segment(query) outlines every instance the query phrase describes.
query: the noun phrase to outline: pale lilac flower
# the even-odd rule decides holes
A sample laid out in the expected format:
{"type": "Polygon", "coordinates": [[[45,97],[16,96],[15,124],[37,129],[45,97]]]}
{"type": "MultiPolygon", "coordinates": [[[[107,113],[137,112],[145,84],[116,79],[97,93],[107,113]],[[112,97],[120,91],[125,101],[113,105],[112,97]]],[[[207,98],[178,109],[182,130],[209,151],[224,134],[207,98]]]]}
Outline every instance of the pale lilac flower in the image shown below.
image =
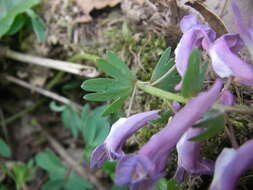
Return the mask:
{"type": "Polygon", "coordinates": [[[128,138],[138,130],[150,121],[158,118],[159,116],[158,114],[159,110],[155,110],[153,111],[149,111],[133,115],[127,118],[122,118],[112,125],[111,129],[109,134],[105,140],[104,143],[96,147],[96,148],[92,153],[91,162],[90,164],[92,168],[95,167],[102,167],[102,165],[104,161],[117,159],[124,155],[122,148],[123,145],[128,138]]]}
{"type": "Polygon", "coordinates": [[[249,64],[244,61],[238,56],[235,54],[242,48],[243,44],[243,43],[238,34],[225,34],[218,39],[211,45],[207,48],[210,57],[212,61],[212,65],[217,75],[222,78],[233,76],[234,76],[237,81],[241,83],[246,85],[253,86],[253,67],[249,64]]]}
{"type": "Polygon", "coordinates": [[[183,77],[188,65],[188,60],[193,48],[202,48],[206,49],[213,40],[215,39],[216,35],[215,31],[210,28],[209,26],[200,24],[199,23],[195,15],[188,15],[183,17],[180,23],[180,26],[182,33],[183,31],[183,35],[180,41],[175,50],[175,55],[176,67],[179,74],[183,77]]]}
{"type": "MultiPolygon", "coordinates": [[[[235,2],[236,1],[232,1],[232,9],[234,13],[235,19],[235,23],[238,31],[244,42],[248,48],[253,59],[253,22],[250,23],[252,24],[248,27],[244,24],[243,19],[240,12],[239,8],[235,2]]],[[[253,19],[252,17],[251,19],[253,19]]]]}
{"type": "Polygon", "coordinates": [[[224,90],[221,95],[220,99],[219,100],[220,103],[226,105],[230,106],[234,105],[235,101],[235,97],[234,96],[231,92],[232,91],[226,90],[224,90]]]}
{"type": "Polygon", "coordinates": [[[212,161],[206,160],[202,160],[201,158],[200,151],[202,142],[198,141],[199,142],[191,141],[189,139],[198,135],[203,132],[204,128],[189,128],[185,133],[177,144],[178,160],[178,166],[175,174],[174,177],[177,181],[183,181],[185,173],[192,175],[192,174],[201,175],[210,175],[213,173],[214,165],[212,161]]]}
{"type": "Polygon", "coordinates": [[[120,159],[116,170],[116,177],[115,182],[119,185],[129,185],[133,190],[142,189],[146,189],[147,184],[154,184],[148,189],[152,189],[157,180],[163,176],[168,158],[171,151],[175,146],[181,137],[184,133],[190,127],[198,120],[202,117],[204,113],[208,111],[218,97],[223,84],[222,80],[217,80],[211,89],[206,92],[201,93],[196,97],[191,100],[169,121],[166,127],[156,134],[139,150],[138,154],[134,155],[129,155],[120,159]]]}
{"type": "MultiPolygon", "coordinates": [[[[180,141],[177,143],[178,161],[178,166],[175,174],[174,177],[177,181],[183,181],[185,173],[192,175],[193,174],[202,175],[200,174],[209,175],[213,174],[214,166],[214,165],[213,161],[209,160],[202,160],[200,155],[200,151],[202,142],[198,142],[188,140],[202,133],[204,129],[202,128],[191,128],[186,131],[186,133],[181,137],[180,141]]],[[[221,95],[222,96],[218,99],[221,104],[228,105],[230,106],[234,104],[234,97],[232,93],[228,90],[224,90],[221,95]]]]}
{"type": "Polygon", "coordinates": [[[236,189],[236,185],[239,178],[244,172],[252,166],[253,162],[253,156],[252,152],[253,148],[253,140],[250,140],[245,143],[238,149],[237,150],[230,148],[225,148],[218,157],[215,164],[215,171],[213,180],[210,187],[210,190],[232,190],[236,189]]]}

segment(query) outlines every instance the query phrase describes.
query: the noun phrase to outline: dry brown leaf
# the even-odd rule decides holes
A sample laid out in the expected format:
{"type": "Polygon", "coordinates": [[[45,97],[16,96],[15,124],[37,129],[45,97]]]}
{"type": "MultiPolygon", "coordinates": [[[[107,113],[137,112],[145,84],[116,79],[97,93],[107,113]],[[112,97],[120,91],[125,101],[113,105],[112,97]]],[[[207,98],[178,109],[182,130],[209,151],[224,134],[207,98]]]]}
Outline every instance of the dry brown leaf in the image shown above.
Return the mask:
{"type": "Polygon", "coordinates": [[[220,18],[220,17],[215,14],[215,13],[208,8],[202,3],[199,1],[191,1],[191,0],[185,3],[185,4],[193,8],[199,12],[205,19],[212,28],[214,28],[218,35],[219,36],[224,35],[222,34],[228,33],[226,26],[220,18]]]}
{"type": "Polygon", "coordinates": [[[92,18],[89,15],[89,13],[94,9],[98,9],[96,10],[102,9],[108,6],[110,7],[114,7],[115,6],[121,2],[121,0],[76,0],[76,2],[78,5],[82,10],[85,15],[88,15],[85,18],[87,19],[79,19],[79,22],[88,22],[92,20],[88,19],[86,18],[92,18]]]}

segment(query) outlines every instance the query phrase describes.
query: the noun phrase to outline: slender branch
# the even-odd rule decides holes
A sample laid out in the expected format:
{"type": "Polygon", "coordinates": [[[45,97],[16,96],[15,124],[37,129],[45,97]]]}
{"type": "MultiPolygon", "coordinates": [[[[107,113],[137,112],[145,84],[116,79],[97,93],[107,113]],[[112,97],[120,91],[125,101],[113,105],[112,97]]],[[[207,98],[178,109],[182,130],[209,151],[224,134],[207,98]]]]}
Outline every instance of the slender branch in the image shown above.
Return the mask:
{"type": "Polygon", "coordinates": [[[163,80],[175,70],[176,66],[177,65],[173,65],[165,74],[155,81],[150,84],[152,86],[156,86],[154,85],[158,84],[163,80]]]}
{"type": "Polygon", "coordinates": [[[54,69],[66,72],[77,75],[88,77],[97,77],[99,73],[98,72],[94,67],[83,65],[75,63],[62,61],[45,58],[37,57],[39,56],[34,56],[26,54],[19,53],[9,49],[2,47],[0,47],[1,51],[1,55],[5,56],[5,57],[20,61],[26,63],[34,64],[37,65],[54,69]]]}
{"type": "MultiPolygon", "coordinates": [[[[188,100],[181,96],[174,93],[168,92],[152,86],[148,83],[147,82],[137,81],[136,84],[138,88],[139,88],[145,92],[157,97],[164,98],[170,100],[177,101],[183,103],[187,103],[188,101],[188,100]]],[[[253,114],[253,108],[246,106],[239,105],[231,106],[227,106],[220,104],[214,104],[212,108],[217,109],[223,112],[235,112],[240,113],[253,114]]]]}
{"type": "Polygon", "coordinates": [[[134,99],[136,92],[137,87],[135,84],[132,95],[130,99],[129,105],[127,113],[127,117],[129,117],[131,110],[134,99]]]}
{"type": "Polygon", "coordinates": [[[82,106],[64,97],[52,92],[36,86],[21,80],[14,77],[13,76],[5,75],[5,77],[8,81],[12,82],[21,86],[29,89],[33,91],[35,91],[43,95],[58,101],[65,104],[70,105],[74,105],[76,107],[81,109],[82,107],[82,106]]]}
{"type": "Polygon", "coordinates": [[[22,111],[15,114],[11,116],[6,119],[5,120],[5,125],[7,125],[19,118],[23,116],[33,110],[38,106],[42,104],[44,102],[42,101],[37,102],[39,103],[34,104],[31,106],[27,108],[22,111]]]}

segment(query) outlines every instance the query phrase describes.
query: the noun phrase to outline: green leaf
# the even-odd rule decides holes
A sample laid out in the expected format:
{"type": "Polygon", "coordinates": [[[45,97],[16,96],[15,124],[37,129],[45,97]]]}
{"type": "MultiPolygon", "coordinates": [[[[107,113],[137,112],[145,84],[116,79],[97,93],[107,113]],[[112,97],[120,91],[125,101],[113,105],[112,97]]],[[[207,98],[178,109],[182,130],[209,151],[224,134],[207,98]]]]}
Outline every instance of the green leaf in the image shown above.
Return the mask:
{"type": "Polygon", "coordinates": [[[86,160],[89,160],[91,153],[95,147],[103,142],[109,133],[110,129],[110,125],[107,117],[103,117],[102,114],[103,113],[105,108],[104,107],[99,107],[92,111],[89,108],[89,106],[84,106],[84,108],[82,112],[82,128],[81,130],[86,144],[84,152],[84,156],[86,160]]]}
{"type": "Polygon", "coordinates": [[[82,131],[84,138],[85,141],[88,146],[95,147],[103,142],[106,137],[108,134],[110,129],[110,125],[107,117],[103,117],[102,114],[104,111],[104,107],[100,107],[98,108],[88,115],[89,114],[86,114],[86,118],[82,120],[82,131]]]}
{"type": "Polygon", "coordinates": [[[118,79],[122,78],[122,74],[124,76],[124,78],[129,79],[131,81],[136,80],[135,76],[132,73],[128,66],[119,58],[112,52],[109,51],[107,54],[108,59],[112,66],[113,66],[119,70],[121,75],[118,79]]]}
{"type": "Polygon", "coordinates": [[[91,101],[105,101],[109,100],[116,99],[105,111],[104,115],[108,115],[108,114],[116,112],[121,106],[127,97],[132,94],[134,87],[136,79],[126,64],[115,55],[111,52],[107,52],[107,60],[102,59],[98,59],[97,63],[97,67],[108,75],[113,78],[104,78],[92,79],[84,81],[81,87],[85,90],[95,92],[85,95],[84,98],[91,101]]]}
{"type": "Polygon", "coordinates": [[[178,183],[175,179],[165,180],[167,179],[163,178],[162,179],[161,178],[156,186],[155,190],[182,190],[182,189],[178,183]]]}
{"type": "Polygon", "coordinates": [[[107,78],[95,78],[97,79],[92,79],[84,81],[81,86],[81,88],[87,91],[94,91],[101,92],[105,92],[113,88],[115,88],[115,84],[116,86],[118,81],[117,81],[113,79],[107,78]]]}
{"type": "Polygon", "coordinates": [[[45,29],[45,25],[43,21],[33,10],[29,9],[26,12],[29,17],[30,17],[33,29],[37,37],[40,42],[44,42],[46,39],[45,29]]]}
{"type": "Polygon", "coordinates": [[[204,131],[199,135],[190,139],[192,141],[201,141],[215,136],[223,130],[225,126],[225,122],[224,115],[225,114],[213,111],[211,111],[207,113],[202,120],[197,123],[194,127],[206,127],[204,131]]]}
{"type": "MultiPolygon", "coordinates": [[[[151,81],[153,82],[157,80],[163,76],[164,74],[168,72],[175,63],[176,62],[172,59],[170,59],[171,49],[169,46],[163,53],[159,60],[153,72],[151,77],[151,81]]],[[[162,80],[156,85],[155,86],[161,89],[168,91],[174,91],[174,88],[176,84],[180,82],[180,77],[177,72],[178,71],[174,70],[166,77],[162,80]]]]}
{"type": "Polygon", "coordinates": [[[68,180],[65,187],[66,190],[83,190],[93,188],[93,185],[87,180],[82,178],[74,173],[72,173],[68,179],[68,180]]]}
{"type": "Polygon", "coordinates": [[[81,124],[82,126],[81,119],[78,114],[78,112],[74,110],[70,107],[69,106],[62,112],[61,116],[63,123],[64,127],[70,129],[74,138],[77,138],[79,129],[81,129],[81,124]]]}
{"type": "Polygon", "coordinates": [[[9,158],[11,155],[11,150],[4,140],[0,138],[0,155],[4,157],[9,158]]]}
{"type": "Polygon", "coordinates": [[[206,67],[206,63],[202,69],[200,69],[200,65],[201,55],[199,50],[194,48],[189,58],[187,69],[183,79],[183,82],[181,92],[182,95],[187,98],[190,97],[196,96],[201,90],[203,85],[204,75],[206,73],[202,72],[204,71],[206,67]]]}
{"type": "Polygon", "coordinates": [[[30,8],[36,5],[41,1],[38,0],[0,0],[0,10],[1,8],[0,15],[0,38],[8,32],[12,25],[17,15],[23,13],[30,8]]]}
{"type": "Polygon", "coordinates": [[[43,169],[48,171],[51,172],[57,172],[64,173],[66,169],[65,168],[64,166],[58,158],[52,151],[48,152],[38,153],[35,158],[36,164],[43,169]]]}
{"type": "Polygon", "coordinates": [[[182,190],[182,189],[178,183],[175,179],[170,179],[167,184],[167,186],[168,184],[167,189],[172,190],[182,190]]]}
{"type": "Polygon", "coordinates": [[[21,15],[17,15],[15,19],[10,28],[6,34],[7,35],[13,35],[19,31],[24,25],[27,19],[23,14],[19,14],[21,15]]]}
{"type": "Polygon", "coordinates": [[[123,97],[120,97],[113,102],[113,103],[108,106],[107,107],[104,112],[103,115],[104,116],[108,115],[112,113],[115,113],[124,103],[127,98],[127,96],[125,97],[121,96],[123,97]]]}
{"type": "Polygon", "coordinates": [[[111,190],[128,190],[128,187],[126,186],[118,186],[114,185],[111,190]]]}
{"type": "Polygon", "coordinates": [[[115,177],[116,163],[117,165],[116,161],[108,161],[104,162],[102,169],[103,171],[109,175],[110,175],[110,176],[113,180],[115,177]]]}
{"type": "Polygon", "coordinates": [[[65,186],[66,182],[66,180],[64,179],[60,179],[56,180],[51,180],[47,182],[44,184],[43,183],[42,190],[60,190],[65,186]]]}

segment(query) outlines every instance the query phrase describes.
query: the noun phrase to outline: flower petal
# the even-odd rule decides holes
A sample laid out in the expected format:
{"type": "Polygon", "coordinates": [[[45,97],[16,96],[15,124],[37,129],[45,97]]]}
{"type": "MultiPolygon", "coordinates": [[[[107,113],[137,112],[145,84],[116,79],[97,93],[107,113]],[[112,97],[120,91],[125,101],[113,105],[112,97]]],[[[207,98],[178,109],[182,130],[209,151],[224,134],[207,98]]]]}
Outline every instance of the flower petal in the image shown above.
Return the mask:
{"type": "Polygon", "coordinates": [[[181,170],[185,170],[188,174],[204,174],[209,175],[213,173],[213,166],[212,166],[209,161],[208,163],[201,160],[200,155],[201,142],[199,142],[189,141],[189,139],[200,134],[203,130],[203,128],[189,128],[185,133],[177,144],[178,160],[178,168],[174,177],[177,181],[182,181],[184,172],[181,170]]]}
{"type": "Polygon", "coordinates": [[[152,162],[150,162],[150,160],[144,156],[138,155],[126,155],[128,156],[124,156],[119,162],[116,171],[116,175],[115,182],[116,184],[121,186],[124,185],[129,185],[138,183],[148,177],[150,171],[153,170],[154,166],[152,162]]]}
{"type": "Polygon", "coordinates": [[[210,42],[215,39],[216,35],[215,31],[210,28],[210,27],[205,25],[199,24],[195,16],[191,15],[188,15],[182,18],[180,25],[183,32],[184,33],[180,41],[175,50],[175,55],[176,67],[180,75],[183,76],[187,68],[188,60],[191,52],[193,48],[197,47],[198,48],[208,48],[205,46],[209,46],[209,40],[210,42]],[[205,41],[202,40],[205,39],[205,41]]]}
{"type": "Polygon", "coordinates": [[[210,108],[217,98],[224,83],[220,80],[217,80],[210,90],[206,92],[200,94],[194,98],[179,111],[167,125],[166,127],[156,134],[140,149],[137,155],[123,156],[120,160],[117,167],[116,172],[116,183],[119,185],[127,185],[132,186],[137,184],[145,186],[146,180],[151,180],[154,182],[163,176],[170,153],[186,130],[202,117],[205,112],[210,108]]]}
{"type": "Polygon", "coordinates": [[[234,0],[233,0],[231,6],[232,4],[232,9],[234,13],[235,18],[235,22],[237,29],[239,32],[242,38],[249,50],[251,54],[251,55],[253,59],[253,29],[251,28],[249,28],[244,24],[243,19],[240,12],[239,8],[235,2],[234,0]]]}
{"type": "Polygon", "coordinates": [[[233,52],[238,49],[240,42],[239,38],[238,34],[225,34],[214,42],[210,48],[208,50],[210,56],[212,60],[212,64],[215,72],[222,78],[231,76],[235,76],[237,81],[250,86],[253,86],[253,67],[249,64],[245,62],[239,57],[235,54],[233,52]],[[238,38],[236,42],[235,38],[238,38]]]}
{"type": "Polygon", "coordinates": [[[213,180],[210,187],[210,190],[233,190],[236,188],[236,184],[239,178],[246,170],[250,168],[253,163],[253,154],[251,154],[253,147],[253,140],[250,140],[245,143],[238,149],[236,149],[238,150],[225,148],[218,157],[215,164],[215,171],[213,180]]]}
{"type": "Polygon", "coordinates": [[[158,112],[160,111],[158,110],[152,110],[154,111],[149,111],[133,115],[127,118],[122,118],[115,122],[111,128],[111,130],[109,134],[105,140],[104,143],[96,147],[97,148],[93,151],[90,164],[92,168],[95,167],[102,167],[103,162],[108,160],[112,160],[121,158],[124,154],[122,150],[122,147],[126,140],[139,129],[149,122],[150,121],[155,119],[159,117],[158,112]]]}

